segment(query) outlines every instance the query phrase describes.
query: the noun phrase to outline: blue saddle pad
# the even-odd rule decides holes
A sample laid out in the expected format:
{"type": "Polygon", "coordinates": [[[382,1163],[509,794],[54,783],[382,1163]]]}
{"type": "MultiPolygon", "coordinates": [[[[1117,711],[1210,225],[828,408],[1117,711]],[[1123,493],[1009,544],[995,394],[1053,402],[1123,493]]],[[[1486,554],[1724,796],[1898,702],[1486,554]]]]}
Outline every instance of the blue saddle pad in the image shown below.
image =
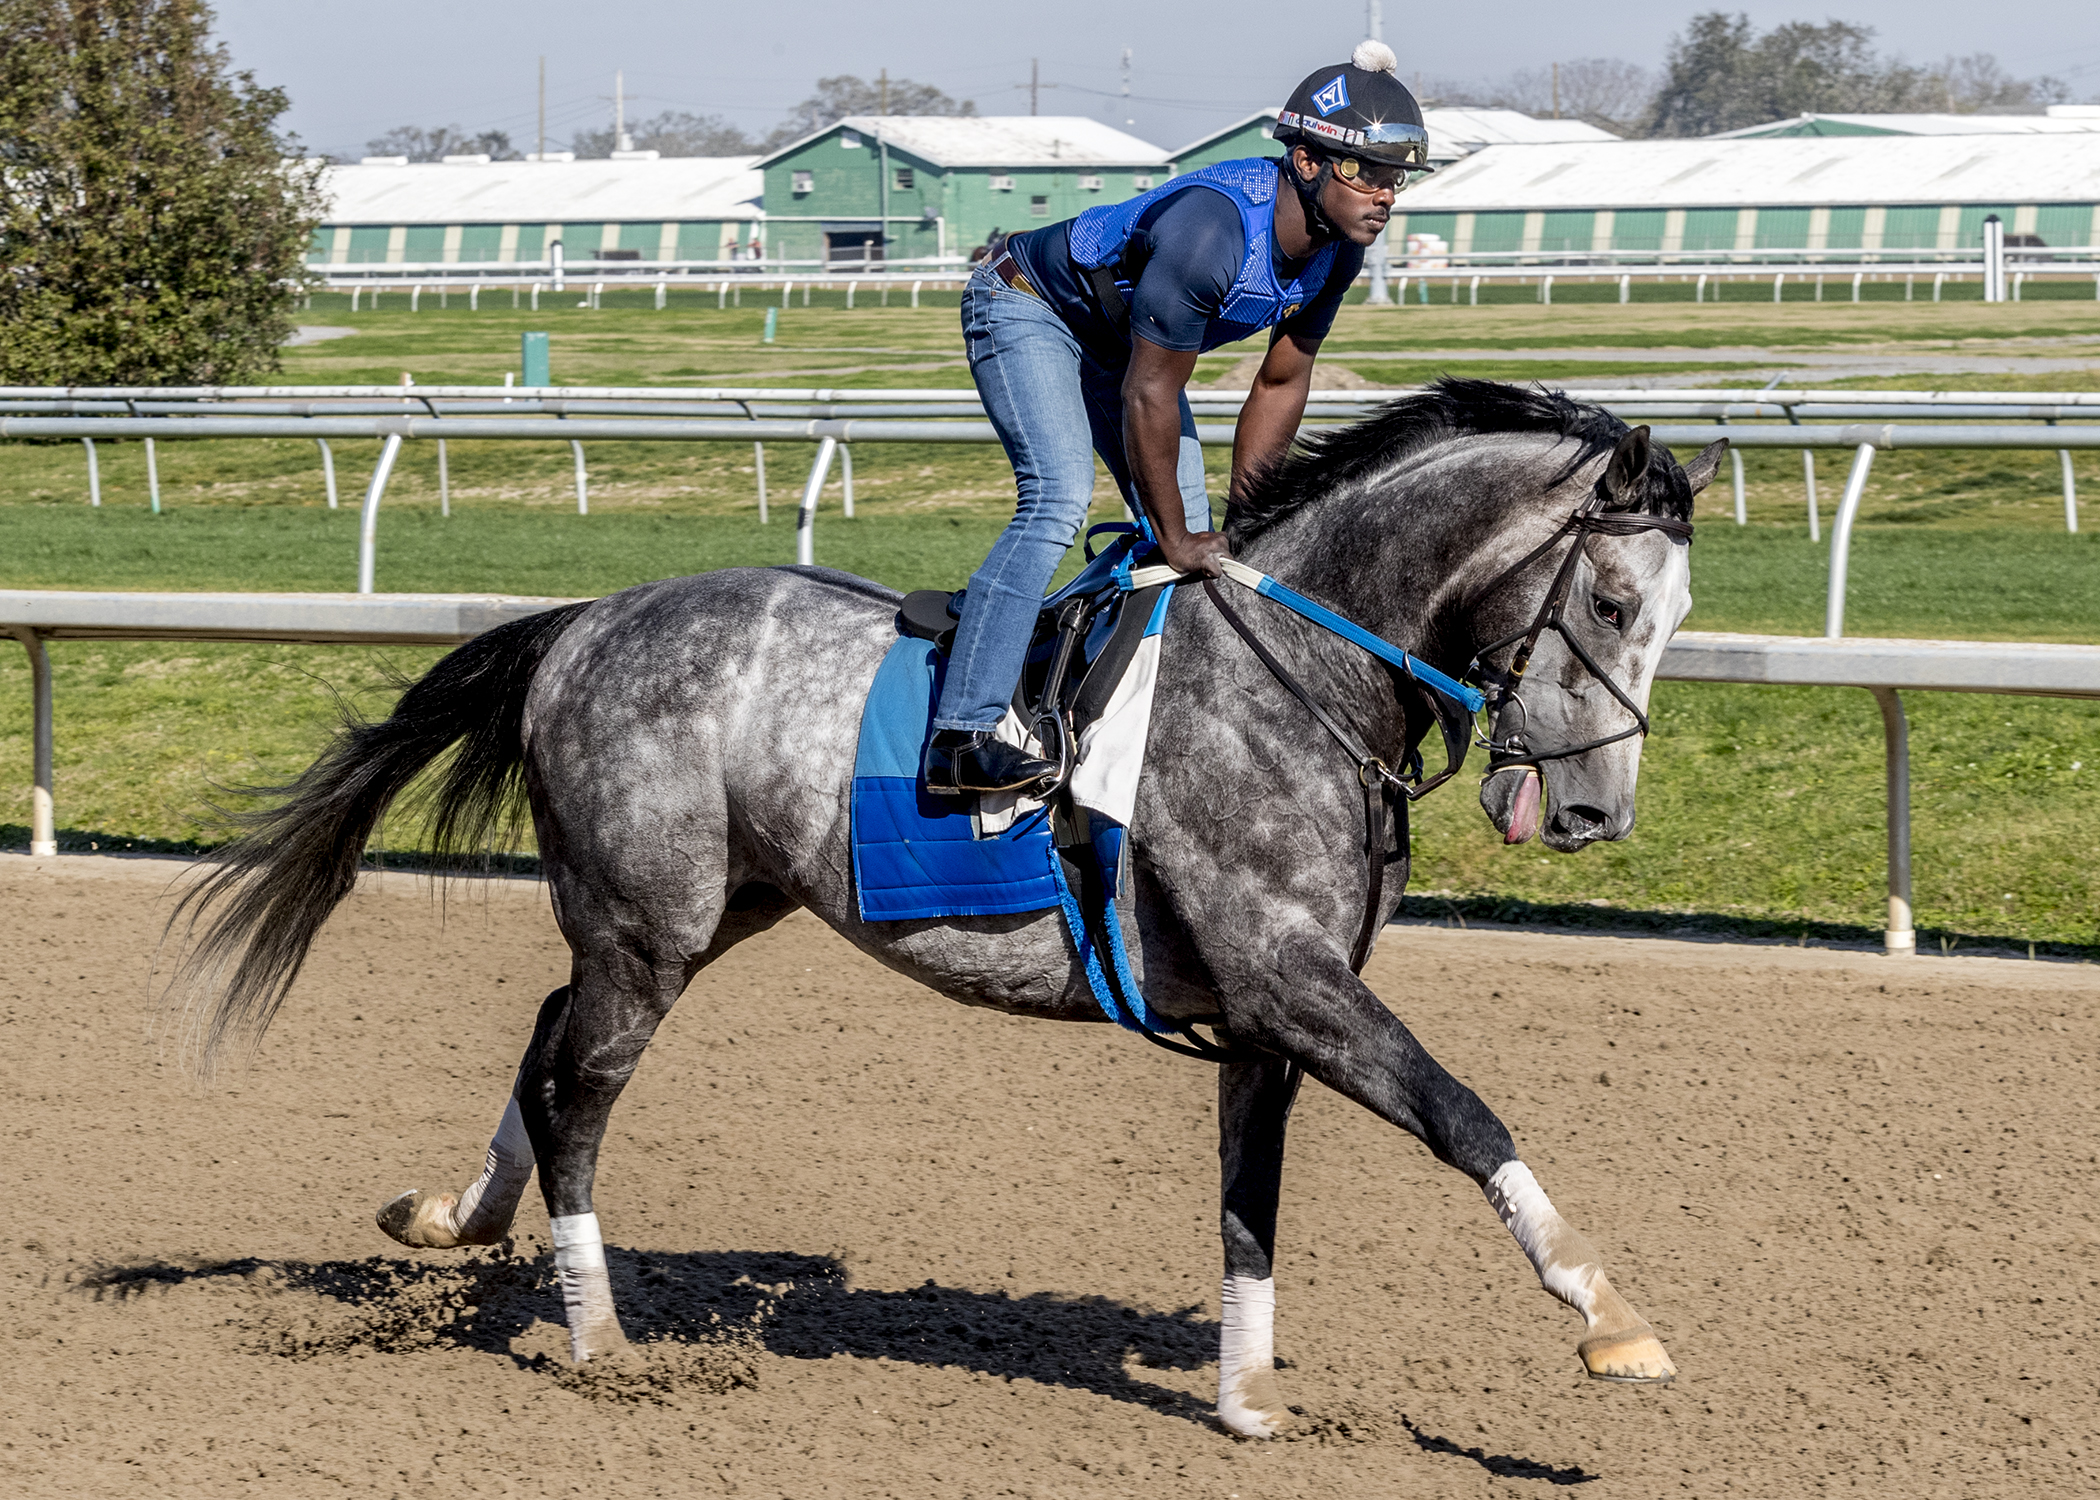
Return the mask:
{"type": "Polygon", "coordinates": [[[891,646],[875,677],[862,713],[852,795],[851,844],[860,916],[869,921],[1025,913],[1059,907],[1062,895],[1048,809],[1036,809],[996,836],[979,838],[967,803],[926,795],[920,784],[921,759],[939,694],[946,660],[929,641],[902,637],[891,646]]]}

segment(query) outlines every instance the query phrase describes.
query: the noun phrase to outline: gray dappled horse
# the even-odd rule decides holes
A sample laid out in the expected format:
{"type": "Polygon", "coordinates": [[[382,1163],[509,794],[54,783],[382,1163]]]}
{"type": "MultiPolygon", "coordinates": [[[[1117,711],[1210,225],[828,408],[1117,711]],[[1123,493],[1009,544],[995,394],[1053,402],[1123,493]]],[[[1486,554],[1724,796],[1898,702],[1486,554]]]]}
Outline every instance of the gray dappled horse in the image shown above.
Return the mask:
{"type": "MultiPolygon", "coordinates": [[[[379,1212],[386,1232],[415,1247],[497,1243],[538,1166],[576,1360],[622,1344],[591,1197],[596,1157],[611,1109],[662,1018],[710,961],[799,908],[808,908],[866,953],[954,1000],[1052,1020],[1103,1020],[1059,913],[868,924],[857,917],[847,818],[860,702],[895,633],[896,593],[831,569],[735,569],[650,584],[504,626],[454,651],[407,691],[384,723],[351,723],[184,900],[209,916],[182,972],[206,1055],[266,1028],[323,921],[353,886],[364,843],[393,798],[454,745],[435,797],[433,834],[441,850],[483,849],[526,792],[556,918],[573,951],[571,980],[545,999],[483,1174],[461,1194],[406,1193],[379,1212]]],[[[1607,1280],[1595,1249],[1552,1208],[1494,1113],[1432,1058],[1351,967],[1368,881],[1358,772],[1195,587],[1173,597],[1135,825],[1135,939],[1150,1005],[1170,1018],[1214,1017],[1240,1058],[1219,1067],[1224,1295],[1218,1415],[1232,1432],[1269,1437],[1291,1422],[1272,1369],[1273,1247],[1286,1120],[1305,1073],[1403,1128],[1482,1188],[1550,1291],[1587,1320],[1579,1358],[1597,1378],[1661,1382],[1675,1371],[1657,1336],[1607,1280]]],[[[1496,761],[1481,802],[1509,838],[1527,838],[1540,817],[1534,766],[1545,779],[1544,843],[1565,853],[1630,833],[1647,694],[1664,646],[1689,609],[1687,521],[1724,445],[1684,467],[1640,430],[1561,395],[1449,380],[1359,424],[1311,439],[1227,516],[1237,556],[1455,675],[1480,652],[1496,761]],[[1563,605],[1517,685],[1511,660],[1556,582],[1563,605]],[[1578,510],[1622,524],[1568,530],[1578,510]]],[[[1236,592],[1233,604],[1332,715],[1393,766],[1433,721],[1384,664],[1268,602],[1236,592]]],[[[1378,924],[1397,906],[1408,870],[1405,842],[1390,850],[1378,924]]]]}

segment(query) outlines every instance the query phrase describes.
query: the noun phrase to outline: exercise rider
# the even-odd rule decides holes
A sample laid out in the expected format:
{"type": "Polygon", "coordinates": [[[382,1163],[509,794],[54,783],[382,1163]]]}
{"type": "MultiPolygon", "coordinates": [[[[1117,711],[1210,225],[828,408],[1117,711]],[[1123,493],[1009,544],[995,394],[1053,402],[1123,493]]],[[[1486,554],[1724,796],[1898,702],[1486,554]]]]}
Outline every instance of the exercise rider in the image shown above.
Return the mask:
{"type": "Polygon", "coordinates": [[[1010,239],[973,274],[962,299],[962,322],[973,378],[1017,475],[1016,515],[967,585],[926,760],[927,789],[947,795],[1041,787],[1058,768],[993,737],[1019,682],[1040,605],[1057,566],[1085,523],[1099,453],[1135,513],[1147,519],[1165,562],[1185,572],[1217,577],[1228,543],[1212,526],[1201,455],[1185,390],[1200,353],[1272,328],[1271,342],[1236,426],[1231,493],[1284,454],[1301,419],[1318,348],[1410,173],[1426,170],[1427,139],[1417,101],[1394,75],[1395,56],[1382,42],[1362,43],[1350,62],[1317,70],[1294,92],[1273,133],[1287,156],[1230,161],[1175,178],[1139,197],[1010,239]]]}

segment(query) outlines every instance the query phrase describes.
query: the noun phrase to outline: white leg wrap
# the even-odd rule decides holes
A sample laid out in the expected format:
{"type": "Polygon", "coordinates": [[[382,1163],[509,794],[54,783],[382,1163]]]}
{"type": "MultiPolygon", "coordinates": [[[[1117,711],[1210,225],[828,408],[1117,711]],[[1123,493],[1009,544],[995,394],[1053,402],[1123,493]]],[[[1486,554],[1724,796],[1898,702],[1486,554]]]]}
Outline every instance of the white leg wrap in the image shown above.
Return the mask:
{"type": "Polygon", "coordinates": [[[1288,1413],[1281,1409],[1273,1378],[1273,1342],[1275,1287],[1273,1278],[1254,1278],[1227,1274],[1223,1279],[1218,1408],[1220,1420],[1232,1431],[1248,1436],[1273,1436],[1288,1413]]]}
{"type": "Polygon", "coordinates": [[[1602,1274],[1587,1246],[1555,1210],[1528,1167],[1516,1159],[1503,1165],[1487,1182],[1484,1194],[1526,1255],[1548,1291],[1588,1319],[1594,1319],[1594,1281],[1602,1274]]]}
{"type": "Polygon", "coordinates": [[[595,1212],[551,1218],[551,1227],[555,1250],[555,1263],[572,1344],[572,1357],[579,1363],[624,1341],[614,1308],[602,1237],[595,1212]]]}
{"type": "Polygon", "coordinates": [[[453,1231],[468,1242],[481,1242],[507,1229],[534,1171],[535,1157],[515,1096],[509,1102],[498,1129],[488,1149],[482,1172],[448,1211],[453,1231]]]}

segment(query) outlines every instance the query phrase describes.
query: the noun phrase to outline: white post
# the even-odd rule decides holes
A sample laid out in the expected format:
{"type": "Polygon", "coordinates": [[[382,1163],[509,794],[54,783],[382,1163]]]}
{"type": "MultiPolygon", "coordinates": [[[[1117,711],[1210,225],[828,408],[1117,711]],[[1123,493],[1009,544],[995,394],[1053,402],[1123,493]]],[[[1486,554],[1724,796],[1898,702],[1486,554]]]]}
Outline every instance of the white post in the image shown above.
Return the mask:
{"type": "Polygon", "coordinates": [[[587,478],[583,446],[580,441],[570,440],[574,458],[574,472],[578,515],[585,515],[589,513],[588,507],[587,478]]]}
{"type": "Polygon", "coordinates": [[[1783,298],[1782,293],[1785,277],[1785,272],[1775,273],[1773,280],[1773,300],[1775,304],[1782,302],[1783,298]]]}
{"type": "Polygon", "coordinates": [[[1942,291],[1946,277],[1946,273],[1942,271],[1935,274],[1933,282],[1932,301],[1938,304],[1942,299],[1942,291]]]}
{"type": "Polygon", "coordinates": [[[151,513],[157,515],[161,513],[160,487],[158,478],[155,440],[150,437],[144,439],[144,445],[149,485],[149,507],[151,513]]]}
{"type": "Polygon", "coordinates": [[[1909,811],[1909,777],[1906,717],[1896,690],[1889,687],[1869,687],[1883,715],[1887,795],[1888,923],[1885,935],[1885,951],[1891,956],[1915,956],[1916,946],[1912,900],[1909,811]]]}
{"type": "Polygon", "coordinates": [[[797,523],[797,563],[806,566],[813,565],[813,525],[822,486],[839,445],[835,437],[826,436],[821,441],[804,490],[797,523]]]}
{"type": "Polygon", "coordinates": [[[1872,443],[1864,443],[1859,446],[1846,486],[1834,529],[1829,576],[1829,589],[1826,604],[1826,639],[1842,638],[1850,538],[1876,449],[1872,443]]]}
{"type": "MultiPolygon", "coordinates": [[[[100,508],[101,502],[98,459],[94,441],[91,437],[82,439],[86,451],[89,492],[89,502],[92,508],[100,508]]],[[[2068,463],[2065,469],[2068,477],[2068,463]]]]}
{"type": "Polygon", "coordinates": [[[1997,214],[1986,215],[1983,224],[1983,300],[1989,304],[2006,301],[2006,290],[2003,222],[1997,214]]]}
{"type": "Polygon", "coordinates": [[[412,289],[411,304],[411,312],[415,314],[419,309],[420,293],[424,288],[419,284],[412,289]]]}
{"type": "Polygon", "coordinates": [[[520,298],[521,288],[517,283],[513,282],[511,286],[512,302],[513,310],[518,310],[520,303],[520,298]]]}
{"type": "MultiPolygon", "coordinates": [[[[1405,275],[1398,277],[1396,290],[1393,295],[1393,299],[1397,305],[1404,306],[1406,302],[1408,286],[1411,278],[1405,275]]],[[[1427,285],[1425,277],[1424,288],[1425,297],[1427,285]]]]}
{"type": "Polygon", "coordinates": [[[1630,303],[1630,297],[1631,279],[1630,275],[1622,275],[1619,279],[1619,303],[1625,305],[1630,303]]]}
{"type": "Polygon", "coordinates": [[[590,291],[590,306],[592,310],[599,310],[601,306],[601,298],[605,283],[599,282],[593,284],[590,291]]]}
{"type": "Polygon", "coordinates": [[[1540,296],[1542,304],[1551,306],[1552,302],[1552,292],[1554,277],[1549,274],[1542,277],[1540,296]]]}
{"type": "Polygon", "coordinates": [[[2078,528],[2077,495],[2071,450],[2059,450],[2062,473],[2066,528],[2068,533],[2077,534],[2078,528]]]}
{"type": "Polygon", "coordinates": [[[373,292],[373,301],[371,310],[375,312],[378,310],[382,288],[377,286],[370,288],[373,292]]]}
{"type": "Polygon", "coordinates": [[[655,293],[655,310],[664,310],[667,305],[667,278],[660,277],[657,283],[655,293]]]}
{"type": "Polygon", "coordinates": [[[1746,526],[1747,522],[1744,464],[1741,450],[1731,445],[1730,454],[1732,461],[1735,520],[1738,526],[1746,526]]]}
{"type": "Polygon", "coordinates": [[[2018,302],[2023,300],[2022,294],[2027,273],[2021,272],[2014,275],[2012,280],[2011,301],[2018,302]]]}
{"type": "Polygon", "coordinates": [[[560,240],[555,240],[549,248],[552,289],[557,295],[565,290],[565,247],[560,240]]]}
{"type": "Polygon", "coordinates": [[[328,509],[332,511],[339,509],[338,489],[331,447],[326,439],[315,439],[322,457],[328,509]]]}
{"type": "Polygon", "coordinates": [[[1825,276],[1819,273],[1815,279],[1815,285],[1814,300],[1820,304],[1824,299],[1825,276]]]}
{"type": "Polygon", "coordinates": [[[916,310],[919,306],[919,296],[922,283],[916,281],[912,284],[911,293],[911,306],[916,310]]]}
{"type": "Polygon", "coordinates": [[[847,283],[845,306],[847,310],[853,310],[857,285],[855,280],[849,279],[847,283]]]}
{"type": "Polygon", "coordinates": [[[478,311],[478,296],[481,289],[481,283],[477,282],[470,287],[470,311],[478,311]]]}
{"type": "Polygon", "coordinates": [[[754,444],[759,519],[760,525],[769,524],[767,483],[763,442],[754,444]]]}
{"type": "Polygon", "coordinates": [[[1851,293],[1851,302],[1860,303],[1862,299],[1861,289],[1863,280],[1863,273],[1856,272],[1852,280],[1851,293]]]}
{"type": "Polygon", "coordinates": [[[843,516],[847,519],[853,519],[855,514],[853,470],[850,444],[842,444],[839,452],[842,474],[842,502],[843,516]]]}
{"type": "Polygon", "coordinates": [[[363,288],[360,286],[353,286],[352,293],[352,305],[351,310],[354,314],[359,310],[359,304],[363,288]]]}
{"type": "Polygon", "coordinates": [[[360,522],[360,544],[358,570],[358,593],[373,594],[376,550],[376,527],[381,502],[387,481],[404,440],[399,432],[390,432],[385,439],[364,499],[360,522]]]}
{"type": "Polygon", "coordinates": [[[1695,283],[1695,304],[1703,303],[1704,293],[1708,279],[1707,274],[1702,272],[1698,276],[1695,283]]]}
{"type": "Polygon", "coordinates": [[[1906,274],[1905,289],[1905,302],[1911,302],[1915,300],[1915,273],[1906,274]]]}
{"type": "Polygon", "coordinates": [[[533,282],[530,288],[530,310],[537,312],[539,308],[539,301],[542,289],[542,284],[538,282],[533,282]]]}
{"type": "Polygon", "coordinates": [[[1814,450],[1804,448],[1803,453],[1807,511],[1812,542],[1820,542],[1820,523],[1814,450]]]}
{"type": "Polygon", "coordinates": [[[1479,302],[1479,291],[1482,279],[1479,275],[1475,275],[1471,278],[1469,292],[1469,305],[1477,306],[1479,302]]]}
{"type": "Polygon", "coordinates": [[[789,307],[793,286],[792,281],[784,280],[782,289],[781,308],[789,307]]]}
{"type": "Polygon", "coordinates": [[[28,652],[32,677],[33,719],[31,857],[56,856],[53,787],[53,709],[49,655],[42,638],[32,630],[18,628],[13,632],[28,652]]]}
{"type": "Polygon", "coordinates": [[[441,438],[436,440],[438,480],[440,494],[441,516],[449,519],[449,474],[446,441],[441,438]]]}
{"type": "Polygon", "coordinates": [[[811,305],[811,296],[814,284],[813,282],[805,282],[803,285],[803,306],[807,307],[811,305]]]}

